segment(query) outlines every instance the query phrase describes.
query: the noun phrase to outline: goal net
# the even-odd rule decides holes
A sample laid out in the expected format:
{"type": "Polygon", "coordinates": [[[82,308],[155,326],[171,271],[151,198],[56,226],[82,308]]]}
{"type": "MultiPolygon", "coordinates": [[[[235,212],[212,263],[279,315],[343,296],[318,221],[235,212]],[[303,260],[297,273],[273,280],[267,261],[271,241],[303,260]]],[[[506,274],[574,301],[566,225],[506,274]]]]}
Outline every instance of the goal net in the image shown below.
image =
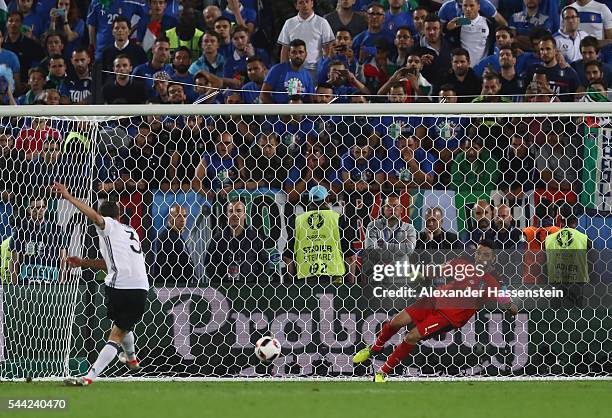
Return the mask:
{"type": "MultiPolygon", "coordinates": [[[[349,378],[369,375],[404,337],[404,329],[394,336],[372,363],[354,366],[353,353],[374,342],[382,324],[413,302],[448,286],[459,275],[425,274],[427,268],[444,266],[456,259],[472,260],[483,239],[494,243],[485,265],[499,285],[499,300],[488,294],[477,299],[476,314],[458,329],[443,329],[421,342],[409,358],[394,370],[401,377],[465,377],[469,376],[572,377],[609,376],[612,371],[611,263],[612,233],[612,107],[605,103],[584,103],[577,109],[564,104],[458,105],[349,104],[307,105],[292,103],[286,106],[267,105],[33,106],[1,109],[0,116],[0,237],[2,241],[0,308],[0,378],[57,377],[85,372],[103,345],[110,327],[104,302],[104,273],[67,267],[65,257],[100,258],[96,229],[68,203],[50,194],[49,184],[62,181],[73,194],[95,206],[102,199],[119,202],[123,222],[130,224],[141,237],[151,284],[146,314],[135,330],[137,352],[143,366],[137,377],[326,377],[349,378]],[[283,353],[269,365],[254,356],[254,343],[267,334],[279,340],[283,353]],[[506,314],[505,295],[520,307],[516,317],[506,314]]],[[[117,361],[104,372],[108,378],[128,375],[117,361]]]]}

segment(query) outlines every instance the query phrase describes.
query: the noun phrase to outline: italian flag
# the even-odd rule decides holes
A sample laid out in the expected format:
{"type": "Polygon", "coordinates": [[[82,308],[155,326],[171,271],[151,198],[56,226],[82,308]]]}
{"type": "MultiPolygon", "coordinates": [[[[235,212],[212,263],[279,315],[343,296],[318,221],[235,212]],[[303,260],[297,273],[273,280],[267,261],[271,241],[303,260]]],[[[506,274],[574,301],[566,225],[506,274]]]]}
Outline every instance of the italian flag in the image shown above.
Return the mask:
{"type": "Polygon", "coordinates": [[[8,9],[5,0],[0,0],[0,23],[1,27],[4,27],[6,22],[8,13],[8,9]]]}
{"type": "Polygon", "coordinates": [[[142,47],[146,53],[152,48],[156,39],[161,33],[161,23],[157,21],[151,21],[148,26],[142,42],[142,47]]]}

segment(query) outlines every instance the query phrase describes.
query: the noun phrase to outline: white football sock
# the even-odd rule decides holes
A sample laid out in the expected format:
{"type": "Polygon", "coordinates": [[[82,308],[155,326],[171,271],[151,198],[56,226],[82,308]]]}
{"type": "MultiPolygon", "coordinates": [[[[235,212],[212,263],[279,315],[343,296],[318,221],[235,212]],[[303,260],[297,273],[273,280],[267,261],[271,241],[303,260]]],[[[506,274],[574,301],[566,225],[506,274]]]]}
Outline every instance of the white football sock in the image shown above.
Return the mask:
{"type": "Polygon", "coordinates": [[[122,341],[121,345],[126,355],[127,355],[128,361],[132,361],[136,359],[135,348],[135,338],[134,333],[131,331],[127,333],[122,341]]]}
{"type": "Polygon", "coordinates": [[[97,359],[89,370],[86,376],[89,379],[93,380],[97,378],[108,365],[116,356],[118,351],[119,345],[112,341],[108,341],[99,354],[97,359]]]}

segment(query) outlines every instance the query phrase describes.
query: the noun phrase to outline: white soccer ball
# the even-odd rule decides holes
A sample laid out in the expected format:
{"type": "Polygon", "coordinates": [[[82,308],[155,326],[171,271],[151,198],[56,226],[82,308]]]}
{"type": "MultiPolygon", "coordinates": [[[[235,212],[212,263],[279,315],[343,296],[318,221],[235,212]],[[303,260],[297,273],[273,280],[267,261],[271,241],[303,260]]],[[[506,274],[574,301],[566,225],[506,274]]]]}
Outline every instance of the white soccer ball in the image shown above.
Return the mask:
{"type": "Polygon", "coordinates": [[[257,341],[255,345],[255,353],[258,358],[263,362],[270,362],[276,359],[280,355],[281,351],[281,346],[278,340],[270,336],[264,336],[257,341]]]}

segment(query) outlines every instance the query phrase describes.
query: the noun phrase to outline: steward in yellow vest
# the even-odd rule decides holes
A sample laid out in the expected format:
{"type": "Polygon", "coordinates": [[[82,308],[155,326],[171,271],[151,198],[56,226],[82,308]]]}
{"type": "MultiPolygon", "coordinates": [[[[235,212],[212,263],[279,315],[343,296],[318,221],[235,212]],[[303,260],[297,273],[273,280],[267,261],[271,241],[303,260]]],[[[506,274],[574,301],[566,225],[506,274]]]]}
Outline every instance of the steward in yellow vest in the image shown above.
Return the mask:
{"type": "Polygon", "coordinates": [[[549,283],[585,283],[589,281],[587,249],[588,251],[588,237],[584,234],[573,228],[566,227],[559,230],[546,238],[545,242],[547,274],[549,283]]]}

